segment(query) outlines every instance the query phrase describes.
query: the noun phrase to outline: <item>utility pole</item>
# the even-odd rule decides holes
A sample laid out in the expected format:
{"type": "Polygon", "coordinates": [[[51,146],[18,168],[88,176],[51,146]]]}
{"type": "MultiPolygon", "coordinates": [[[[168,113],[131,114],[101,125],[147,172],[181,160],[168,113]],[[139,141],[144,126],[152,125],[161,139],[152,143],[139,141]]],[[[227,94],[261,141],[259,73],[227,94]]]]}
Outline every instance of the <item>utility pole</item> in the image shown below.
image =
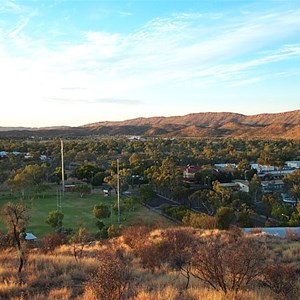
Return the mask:
{"type": "Polygon", "coordinates": [[[61,202],[62,198],[62,191],[59,189],[57,189],[57,210],[61,212],[62,212],[62,200],[61,202]]]}
{"type": "Polygon", "coordinates": [[[118,224],[120,224],[120,185],[119,170],[119,159],[117,159],[117,198],[118,214],[118,224]]]}
{"type": "Polygon", "coordinates": [[[62,177],[62,194],[64,198],[65,183],[64,170],[64,150],[63,141],[61,138],[60,142],[61,140],[61,163],[62,175],[61,173],[62,177]]]}

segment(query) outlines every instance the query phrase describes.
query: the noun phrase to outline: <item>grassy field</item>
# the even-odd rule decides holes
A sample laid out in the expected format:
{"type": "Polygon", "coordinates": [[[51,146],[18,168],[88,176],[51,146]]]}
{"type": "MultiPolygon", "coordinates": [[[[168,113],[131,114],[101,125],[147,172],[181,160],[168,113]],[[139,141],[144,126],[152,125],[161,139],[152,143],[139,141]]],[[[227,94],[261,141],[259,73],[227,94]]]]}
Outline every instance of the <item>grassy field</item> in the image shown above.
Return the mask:
{"type": "MultiPolygon", "coordinates": [[[[117,198],[115,194],[108,196],[103,195],[102,190],[93,189],[92,193],[81,198],[79,193],[65,192],[65,196],[61,198],[62,211],[64,215],[63,223],[63,227],[75,229],[82,225],[92,233],[96,233],[97,229],[95,225],[96,219],[93,214],[93,209],[96,204],[104,203],[109,206],[113,205],[117,202],[117,198]]],[[[29,206],[30,217],[30,221],[26,231],[31,232],[37,236],[49,232],[53,232],[53,230],[45,221],[47,218],[49,212],[57,209],[57,204],[59,197],[54,186],[53,189],[49,191],[43,196],[26,197],[24,201],[29,206]]],[[[121,225],[133,224],[142,222],[148,224],[158,223],[163,226],[169,226],[173,224],[170,221],[145,208],[137,203],[132,211],[121,211],[121,225]]],[[[20,200],[20,195],[12,194],[8,191],[0,191],[0,208],[8,201],[16,202],[20,200]]],[[[113,224],[117,225],[117,216],[114,212],[112,216],[103,220],[104,224],[108,226],[113,224]]],[[[0,221],[0,230],[5,230],[4,224],[0,221]]],[[[122,196],[121,195],[120,200],[121,205],[126,196],[122,196]]]]}

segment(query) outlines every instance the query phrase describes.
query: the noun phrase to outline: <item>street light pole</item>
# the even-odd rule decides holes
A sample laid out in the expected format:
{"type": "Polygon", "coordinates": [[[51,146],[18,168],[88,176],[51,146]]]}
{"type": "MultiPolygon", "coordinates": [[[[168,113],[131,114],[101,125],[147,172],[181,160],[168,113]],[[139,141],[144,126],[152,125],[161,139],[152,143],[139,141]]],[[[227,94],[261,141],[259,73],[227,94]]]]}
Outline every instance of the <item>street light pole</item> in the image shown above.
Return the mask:
{"type": "Polygon", "coordinates": [[[117,198],[118,214],[118,224],[120,224],[120,185],[119,170],[119,159],[117,159],[117,198]]]}
{"type": "Polygon", "coordinates": [[[64,197],[65,183],[64,168],[64,150],[63,141],[61,138],[60,142],[61,140],[61,161],[62,177],[62,194],[64,197]]]}

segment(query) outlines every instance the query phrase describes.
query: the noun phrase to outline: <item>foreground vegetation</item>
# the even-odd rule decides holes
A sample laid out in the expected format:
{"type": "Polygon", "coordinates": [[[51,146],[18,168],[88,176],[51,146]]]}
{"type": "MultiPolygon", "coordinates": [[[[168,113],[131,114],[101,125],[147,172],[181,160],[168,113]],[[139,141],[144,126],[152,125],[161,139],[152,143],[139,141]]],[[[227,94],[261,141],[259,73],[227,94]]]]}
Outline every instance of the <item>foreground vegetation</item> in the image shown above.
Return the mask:
{"type": "Polygon", "coordinates": [[[299,271],[300,248],[299,237],[291,236],[284,239],[259,234],[246,236],[236,229],[229,231],[196,231],[188,228],[156,229],[143,226],[134,226],[123,231],[122,236],[101,242],[67,243],[64,239],[63,244],[54,242],[56,234],[52,234],[53,239],[40,240],[38,245],[28,245],[25,267],[21,273],[17,273],[18,257],[11,247],[2,249],[0,256],[0,275],[2,279],[0,285],[0,299],[23,299],[39,300],[44,299],[133,299],[137,300],[156,299],[182,300],[187,299],[294,299],[299,299],[299,271]]]}

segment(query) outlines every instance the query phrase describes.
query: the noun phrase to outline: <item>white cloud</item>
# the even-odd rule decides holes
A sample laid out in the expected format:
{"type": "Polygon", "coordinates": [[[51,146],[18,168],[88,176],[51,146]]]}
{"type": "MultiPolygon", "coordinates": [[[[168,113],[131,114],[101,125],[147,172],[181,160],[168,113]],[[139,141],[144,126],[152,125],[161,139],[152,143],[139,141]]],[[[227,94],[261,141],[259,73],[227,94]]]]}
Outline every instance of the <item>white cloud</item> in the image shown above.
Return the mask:
{"type": "Polygon", "coordinates": [[[3,0],[2,2],[1,0],[0,13],[19,13],[23,11],[23,7],[19,4],[15,3],[15,1],[3,0]]]}
{"type": "Polygon", "coordinates": [[[232,82],[226,85],[229,87],[236,87],[241,86],[248,85],[262,81],[260,80],[262,79],[258,77],[256,78],[252,78],[243,80],[239,80],[232,82]]]}
{"type": "MultiPolygon", "coordinates": [[[[0,77],[3,85],[1,99],[8,99],[11,105],[25,99],[36,105],[41,102],[46,103],[50,113],[50,98],[66,105],[73,101],[77,109],[88,102],[90,106],[105,105],[106,110],[113,105],[137,107],[152,96],[167,94],[172,90],[176,93],[177,88],[195,88],[194,93],[207,87],[218,86],[233,87],[249,85],[264,81],[266,77],[261,68],[273,64],[298,59],[300,55],[300,44],[287,44],[287,37],[300,34],[300,10],[255,15],[251,13],[230,19],[224,14],[207,15],[202,13],[181,13],[163,18],[157,17],[130,33],[112,32],[114,33],[92,30],[78,31],[76,40],[63,39],[68,33],[59,28],[48,28],[47,32],[48,36],[38,36],[34,38],[28,31],[28,26],[37,21],[33,18],[23,16],[10,30],[0,29],[1,35],[9,37],[8,41],[0,37],[0,77]],[[24,50],[18,53],[18,47],[24,50]]],[[[283,69],[267,76],[285,76],[287,70],[283,69]]],[[[8,1],[6,7],[14,2],[8,1]]],[[[162,101],[158,96],[157,102],[162,101]]]]}

